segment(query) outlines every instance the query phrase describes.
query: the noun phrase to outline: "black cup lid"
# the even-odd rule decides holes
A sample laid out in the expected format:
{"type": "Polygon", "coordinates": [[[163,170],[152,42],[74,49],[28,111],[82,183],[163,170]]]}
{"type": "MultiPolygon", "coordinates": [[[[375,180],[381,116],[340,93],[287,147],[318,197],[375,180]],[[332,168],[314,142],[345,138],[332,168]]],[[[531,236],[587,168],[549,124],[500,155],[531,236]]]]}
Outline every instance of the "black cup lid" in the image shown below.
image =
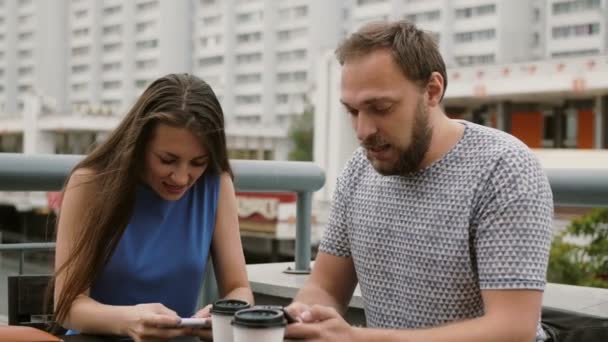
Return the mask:
{"type": "Polygon", "coordinates": [[[211,313],[213,314],[226,315],[234,315],[234,313],[240,310],[245,309],[250,307],[250,304],[245,301],[232,299],[225,299],[223,300],[219,300],[215,302],[212,306],[211,313]]]}
{"type": "Polygon", "coordinates": [[[246,309],[238,311],[234,316],[232,323],[232,325],[250,328],[263,328],[282,327],[286,325],[286,322],[283,315],[283,312],[280,310],[264,308],[256,308],[246,309]]]}

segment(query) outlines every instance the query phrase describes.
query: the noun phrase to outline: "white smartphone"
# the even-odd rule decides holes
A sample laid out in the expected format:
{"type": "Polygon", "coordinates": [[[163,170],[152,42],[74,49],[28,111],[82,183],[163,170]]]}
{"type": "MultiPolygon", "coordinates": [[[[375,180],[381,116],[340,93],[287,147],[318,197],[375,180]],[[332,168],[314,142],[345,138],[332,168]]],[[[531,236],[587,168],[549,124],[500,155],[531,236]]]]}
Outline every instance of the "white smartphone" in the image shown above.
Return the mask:
{"type": "Polygon", "coordinates": [[[205,328],[211,328],[211,317],[207,317],[209,318],[182,318],[178,326],[181,327],[205,328]]]}

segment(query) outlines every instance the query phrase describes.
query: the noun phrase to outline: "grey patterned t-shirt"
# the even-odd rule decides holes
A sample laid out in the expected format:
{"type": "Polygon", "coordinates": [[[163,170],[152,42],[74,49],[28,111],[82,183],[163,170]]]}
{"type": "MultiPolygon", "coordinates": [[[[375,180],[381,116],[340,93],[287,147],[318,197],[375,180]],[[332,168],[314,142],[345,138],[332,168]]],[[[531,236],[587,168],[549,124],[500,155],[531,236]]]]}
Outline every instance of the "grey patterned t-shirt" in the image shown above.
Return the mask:
{"type": "MultiPolygon", "coordinates": [[[[360,147],[353,155],[338,180],[328,224],[320,245],[320,251],[343,257],[352,257],[364,302],[368,326],[383,328],[424,328],[464,319],[479,317],[484,314],[481,289],[544,289],[552,229],[553,207],[552,194],[547,180],[539,163],[533,154],[523,143],[504,132],[467,122],[462,122],[465,126],[463,137],[445,156],[428,167],[408,176],[383,176],[377,173],[360,147]]],[[[543,332],[539,329],[538,338],[542,339],[543,332]]]]}

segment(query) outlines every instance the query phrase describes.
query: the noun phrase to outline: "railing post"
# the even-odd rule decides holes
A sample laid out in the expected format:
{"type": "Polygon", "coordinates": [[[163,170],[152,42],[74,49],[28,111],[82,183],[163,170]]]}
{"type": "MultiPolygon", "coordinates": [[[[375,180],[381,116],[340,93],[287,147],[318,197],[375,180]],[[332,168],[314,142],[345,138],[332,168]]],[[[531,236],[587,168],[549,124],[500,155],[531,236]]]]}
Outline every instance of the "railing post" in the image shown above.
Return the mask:
{"type": "Polygon", "coordinates": [[[295,243],[295,269],[288,268],[285,272],[287,273],[306,274],[310,273],[311,247],[311,224],[312,192],[298,192],[297,195],[296,238],[295,243]]]}
{"type": "Polygon", "coordinates": [[[25,259],[24,249],[20,251],[19,266],[19,275],[21,275],[23,274],[23,270],[25,259]]]}

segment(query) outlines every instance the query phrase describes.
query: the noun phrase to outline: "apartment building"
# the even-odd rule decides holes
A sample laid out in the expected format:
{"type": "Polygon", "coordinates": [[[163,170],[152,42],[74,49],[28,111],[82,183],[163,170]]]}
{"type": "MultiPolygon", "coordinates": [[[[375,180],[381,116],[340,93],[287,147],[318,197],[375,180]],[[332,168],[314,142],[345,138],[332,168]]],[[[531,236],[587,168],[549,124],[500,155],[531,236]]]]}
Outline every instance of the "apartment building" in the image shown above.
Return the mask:
{"type": "Polygon", "coordinates": [[[192,2],[187,0],[170,1],[152,0],[136,0],[132,1],[112,0],[72,0],[69,4],[68,31],[69,62],[68,79],[69,103],[73,112],[96,112],[100,114],[116,115],[121,116],[152,80],[168,72],[189,72],[191,68],[191,60],[192,50],[190,42],[192,27],[190,18],[193,8],[192,2]]]}
{"type": "Polygon", "coordinates": [[[287,136],[289,125],[294,116],[301,114],[310,104],[310,94],[314,91],[316,66],[321,51],[333,48],[344,34],[345,4],[341,1],[305,0],[200,0],[197,4],[195,27],[193,72],[209,82],[220,97],[227,119],[228,145],[233,158],[274,159],[286,159],[290,146],[287,136]]]}
{"type": "Polygon", "coordinates": [[[65,88],[56,86],[64,83],[66,72],[65,68],[62,64],[66,57],[65,52],[65,30],[62,24],[65,20],[67,4],[67,0],[60,0],[51,2],[28,0],[1,0],[0,5],[0,117],[14,116],[23,109],[23,102],[19,99],[22,94],[34,92],[57,99],[57,108],[62,108],[66,92],[65,88]]]}
{"type": "Polygon", "coordinates": [[[607,31],[608,15],[608,1],[604,0],[547,0],[545,9],[546,17],[546,58],[552,58],[597,55],[608,50],[608,35],[607,31]]]}
{"type": "Polygon", "coordinates": [[[512,0],[506,1],[494,0],[362,0],[357,0],[353,12],[353,30],[372,20],[387,20],[406,19],[416,24],[421,28],[433,33],[448,66],[462,66],[514,62],[532,59],[534,55],[530,49],[531,45],[534,9],[537,1],[521,0],[512,0]]]}

